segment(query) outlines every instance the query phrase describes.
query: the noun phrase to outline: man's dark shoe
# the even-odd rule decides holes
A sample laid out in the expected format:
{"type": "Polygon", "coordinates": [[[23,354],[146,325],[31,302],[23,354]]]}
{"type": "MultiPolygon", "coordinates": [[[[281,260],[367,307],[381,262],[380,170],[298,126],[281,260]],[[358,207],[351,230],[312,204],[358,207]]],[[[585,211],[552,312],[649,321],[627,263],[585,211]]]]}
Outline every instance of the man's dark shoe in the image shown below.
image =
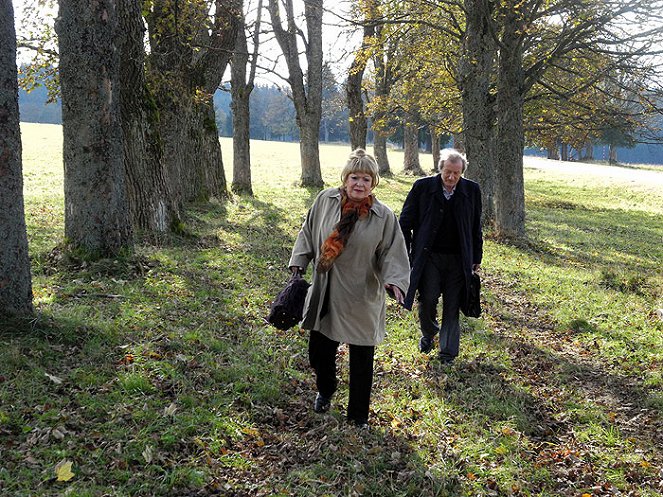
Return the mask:
{"type": "Polygon", "coordinates": [[[441,364],[444,365],[452,365],[454,361],[454,359],[455,358],[441,355],[438,355],[438,358],[441,364]]]}
{"type": "Polygon", "coordinates": [[[314,407],[314,411],[317,413],[325,413],[330,409],[331,399],[323,396],[319,392],[315,398],[314,407]]]}
{"type": "Polygon", "coordinates": [[[434,344],[434,337],[421,336],[419,343],[419,349],[421,353],[426,353],[430,352],[433,348],[434,344]]]}

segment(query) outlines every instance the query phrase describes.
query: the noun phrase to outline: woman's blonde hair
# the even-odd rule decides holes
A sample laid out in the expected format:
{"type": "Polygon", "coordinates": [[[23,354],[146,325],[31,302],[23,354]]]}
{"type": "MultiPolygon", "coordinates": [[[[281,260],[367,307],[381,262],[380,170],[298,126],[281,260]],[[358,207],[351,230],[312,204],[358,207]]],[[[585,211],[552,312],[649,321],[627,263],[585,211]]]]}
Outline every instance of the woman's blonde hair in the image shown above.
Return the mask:
{"type": "Polygon", "coordinates": [[[341,173],[341,180],[344,185],[348,175],[356,173],[366,173],[370,175],[372,179],[372,183],[371,187],[376,187],[379,183],[379,169],[376,161],[371,155],[367,154],[365,150],[361,148],[357,148],[351,153],[347,162],[341,173]]]}

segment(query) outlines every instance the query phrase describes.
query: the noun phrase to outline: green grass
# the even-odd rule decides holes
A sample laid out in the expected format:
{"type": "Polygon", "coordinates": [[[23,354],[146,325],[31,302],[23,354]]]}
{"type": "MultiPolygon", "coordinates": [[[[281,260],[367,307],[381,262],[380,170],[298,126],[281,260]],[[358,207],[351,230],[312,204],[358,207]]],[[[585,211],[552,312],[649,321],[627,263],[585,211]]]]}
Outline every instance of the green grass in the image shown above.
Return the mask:
{"type": "MultiPolygon", "coordinates": [[[[416,350],[417,315],[389,304],[387,340],[378,349],[369,433],[345,426],[343,414],[347,401],[347,352],[341,348],[340,387],[329,415],[315,415],[311,408],[315,387],[307,362],[306,335],[301,329],[280,332],[264,324],[270,300],[287,278],[286,266],[293,240],[316,191],[297,187],[299,155],[297,144],[252,142],[254,195],[190,206],[184,223],[188,236],[168,236],[159,246],[139,244],[134,254],[111,260],[84,262],[53,250],[63,237],[61,130],[58,126],[26,124],[23,129],[26,210],[37,315],[31,322],[2,323],[0,334],[0,495],[14,496],[347,496],[539,496],[624,495],[653,496],[662,494],[663,326],[655,311],[662,308],[663,192],[526,168],[527,246],[503,245],[486,236],[484,267],[484,317],[464,320],[461,355],[453,367],[444,367],[416,350]],[[55,465],[62,460],[73,461],[74,478],[56,482],[55,465]]],[[[376,195],[398,212],[414,178],[398,174],[403,153],[389,151],[394,176],[382,180],[376,195]]],[[[326,184],[335,185],[349,148],[324,144],[320,150],[326,184]]],[[[222,138],[228,175],[232,143],[222,138]]]]}

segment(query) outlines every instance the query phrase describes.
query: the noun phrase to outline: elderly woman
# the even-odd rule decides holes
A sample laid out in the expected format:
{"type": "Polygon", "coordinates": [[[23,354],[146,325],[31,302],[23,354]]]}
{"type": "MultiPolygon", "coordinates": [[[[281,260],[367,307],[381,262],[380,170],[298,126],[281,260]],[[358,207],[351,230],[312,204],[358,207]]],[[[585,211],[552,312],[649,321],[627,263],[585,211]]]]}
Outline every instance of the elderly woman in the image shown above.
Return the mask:
{"type": "Polygon", "coordinates": [[[357,149],[350,156],[341,174],[342,187],[325,189],[319,193],[308,213],[293,248],[289,264],[292,271],[305,271],[310,261],[314,262],[312,281],[306,300],[302,328],[310,330],[309,361],[315,372],[318,392],[314,404],[314,410],[319,413],[327,411],[337,387],[336,368],[336,352],[341,341],[349,345],[350,358],[349,399],[346,419],[353,424],[366,427],[368,420],[375,346],[382,342],[385,336],[386,291],[402,304],[409,285],[409,264],[405,242],[396,217],[388,207],[377,200],[372,192],[379,182],[378,167],[374,159],[362,149],[357,149]]]}

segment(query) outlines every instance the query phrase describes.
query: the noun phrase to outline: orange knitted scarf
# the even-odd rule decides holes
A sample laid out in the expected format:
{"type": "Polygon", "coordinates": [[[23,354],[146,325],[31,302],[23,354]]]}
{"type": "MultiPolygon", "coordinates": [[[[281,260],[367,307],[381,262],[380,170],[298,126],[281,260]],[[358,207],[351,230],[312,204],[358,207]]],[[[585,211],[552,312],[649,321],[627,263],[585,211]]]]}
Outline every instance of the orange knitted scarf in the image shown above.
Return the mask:
{"type": "Polygon", "coordinates": [[[345,188],[341,188],[341,216],[340,220],[330,235],[323,243],[321,247],[319,260],[317,266],[317,270],[324,273],[330,270],[334,262],[344,249],[357,221],[361,218],[366,217],[373,203],[374,197],[371,195],[360,201],[354,201],[348,198],[345,188]]]}

